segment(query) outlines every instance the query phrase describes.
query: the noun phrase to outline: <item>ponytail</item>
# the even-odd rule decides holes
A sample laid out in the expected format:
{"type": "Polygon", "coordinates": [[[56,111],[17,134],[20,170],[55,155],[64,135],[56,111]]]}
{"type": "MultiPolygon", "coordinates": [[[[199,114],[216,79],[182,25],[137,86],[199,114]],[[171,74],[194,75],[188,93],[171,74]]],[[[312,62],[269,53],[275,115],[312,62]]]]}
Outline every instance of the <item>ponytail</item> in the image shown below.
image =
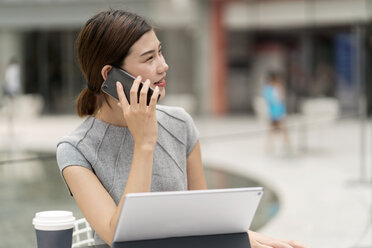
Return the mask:
{"type": "Polygon", "coordinates": [[[81,91],[81,92],[77,98],[76,103],[76,108],[77,114],[81,117],[82,117],[95,114],[98,108],[98,106],[97,95],[93,92],[87,88],[86,88],[81,91]]]}

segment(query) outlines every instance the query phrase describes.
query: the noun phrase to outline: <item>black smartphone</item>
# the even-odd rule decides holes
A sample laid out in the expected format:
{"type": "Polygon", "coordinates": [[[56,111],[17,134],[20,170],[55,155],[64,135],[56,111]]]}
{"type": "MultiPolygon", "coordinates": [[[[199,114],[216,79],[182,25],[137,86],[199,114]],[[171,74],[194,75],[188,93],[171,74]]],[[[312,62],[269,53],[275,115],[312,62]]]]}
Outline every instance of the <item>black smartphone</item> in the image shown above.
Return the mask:
{"type": "MultiPolygon", "coordinates": [[[[121,69],[116,67],[112,67],[106,79],[103,83],[101,87],[102,91],[113,97],[118,100],[119,100],[119,98],[117,92],[116,82],[119,81],[122,85],[123,86],[125,95],[129,103],[130,103],[130,90],[135,79],[136,78],[127,72],[121,69]]],[[[147,93],[147,105],[149,105],[153,91],[150,87],[147,93]]],[[[138,91],[138,103],[140,99],[140,92],[143,86],[143,83],[140,83],[138,91]]]]}

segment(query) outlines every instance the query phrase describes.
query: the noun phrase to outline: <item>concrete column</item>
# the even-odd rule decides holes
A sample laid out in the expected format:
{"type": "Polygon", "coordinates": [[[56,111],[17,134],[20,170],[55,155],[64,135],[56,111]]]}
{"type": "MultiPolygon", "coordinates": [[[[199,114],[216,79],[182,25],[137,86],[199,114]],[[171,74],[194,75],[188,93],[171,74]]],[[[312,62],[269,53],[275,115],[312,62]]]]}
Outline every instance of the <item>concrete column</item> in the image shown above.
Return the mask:
{"type": "MultiPolygon", "coordinates": [[[[309,96],[307,95],[310,90],[310,85],[312,77],[313,68],[313,54],[314,50],[312,38],[312,34],[310,32],[306,32],[301,35],[301,44],[300,42],[301,50],[301,70],[303,76],[301,86],[299,91],[301,96],[300,96],[301,114],[304,114],[302,107],[304,100],[309,96]]],[[[299,149],[303,152],[308,152],[308,127],[306,123],[302,123],[302,125],[299,125],[299,136],[298,134],[299,139],[298,144],[299,142],[299,149]]]]}
{"type": "Polygon", "coordinates": [[[38,71],[37,79],[38,77],[38,87],[39,87],[38,91],[43,97],[45,103],[44,108],[48,108],[48,104],[50,99],[49,91],[50,92],[49,85],[49,81],[48,60],[48,39],[47,34],[46,32],[42,32],[38,35],[38,39],[37,43],[39,56],[37,63],[38,63],[37,67],[38,71]]]}
{"type": "Polygon", "coordinates": [[[225,0],[211,1],[211,30],[212,39],[211,43],[212,51],[212,59],[211,63],[212,67],[212,73],[211,77],[212,81],[212,85],[213,99],[213,110],[214,114],[219,115],[224,115],[227,111],[226,76],[227,72],[226,57],[226,33],[224,19],[225,0]]]}
{"type": "Polygon", "coordinates": [[[356,55],[355,61],[357,65],[356,68],[356,76],[358,107],[360,126],[360,152],[359,156],[360,160],[359,177],[359,181],[363,183],[369,181],[367,164],[366,160],[367,156],[367,117],[368,119],[367,113],[366,88],[366,79],[365,75],[366,63],[365,65],[366,59],[365,55],[366,53],[366,46],[365,48],[366,40],[366,30],[364,26],[356,26],[354,31],[356,38],[356,55]]]}
{"type": "Polygon", "coordinates": [[[199,6],[195,10],[199,12],[198,15],[198,22],[194,29],[194,57],[194,75],[196,97],[197,99],[196,106],[197,106],[196,110],[198,114],[207,114],[212,113],[212,94],[211,73],[211,65],[212,61],[211,57],[210,38],[211,35],[209,17],[209,1],[198,1],[199,6]]]}

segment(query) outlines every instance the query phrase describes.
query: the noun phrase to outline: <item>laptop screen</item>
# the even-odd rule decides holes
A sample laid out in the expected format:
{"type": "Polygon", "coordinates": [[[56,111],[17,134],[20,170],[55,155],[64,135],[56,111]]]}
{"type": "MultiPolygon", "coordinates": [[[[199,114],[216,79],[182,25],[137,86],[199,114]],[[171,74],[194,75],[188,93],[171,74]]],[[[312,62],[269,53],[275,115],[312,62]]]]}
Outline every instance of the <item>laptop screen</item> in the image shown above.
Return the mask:
{"type": "Polygon", "coordinates": [[[263,187],[255,187],[253,188],[242,188],[224,189],[181,191],[161,192],[135,193],[127,194],[121,212],[114,237],[113,242],[117,242],[190,236],[223,234],[247,232],[249,228],[263,193],[263,187]]]}

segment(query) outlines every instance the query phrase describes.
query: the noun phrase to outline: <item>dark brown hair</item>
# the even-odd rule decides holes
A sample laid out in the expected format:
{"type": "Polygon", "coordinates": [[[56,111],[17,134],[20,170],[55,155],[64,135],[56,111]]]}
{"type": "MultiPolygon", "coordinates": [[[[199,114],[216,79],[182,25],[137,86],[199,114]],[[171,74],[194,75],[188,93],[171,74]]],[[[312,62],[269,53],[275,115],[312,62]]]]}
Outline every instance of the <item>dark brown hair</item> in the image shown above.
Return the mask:
{"type": "Polygon", "coordinates": [[[82,117],[96,113],[98,106],[98,98],[102,98],[102,94],[100,90],[101,85],[104,80],[101,74],[102,66],[109,65],[121,67],[125,58],[129,54],[131,46],[144,34],[152,29],[152,26],[143,18],[133,13],[127,12],[123,10],[113,10],[111,9],[97,14],[87,21],[80,32],[76,41],[77,57],[82,71],[86,80],[87,85],[78,96],[76,102],[76,106],[77,114],[82,117]]]}

